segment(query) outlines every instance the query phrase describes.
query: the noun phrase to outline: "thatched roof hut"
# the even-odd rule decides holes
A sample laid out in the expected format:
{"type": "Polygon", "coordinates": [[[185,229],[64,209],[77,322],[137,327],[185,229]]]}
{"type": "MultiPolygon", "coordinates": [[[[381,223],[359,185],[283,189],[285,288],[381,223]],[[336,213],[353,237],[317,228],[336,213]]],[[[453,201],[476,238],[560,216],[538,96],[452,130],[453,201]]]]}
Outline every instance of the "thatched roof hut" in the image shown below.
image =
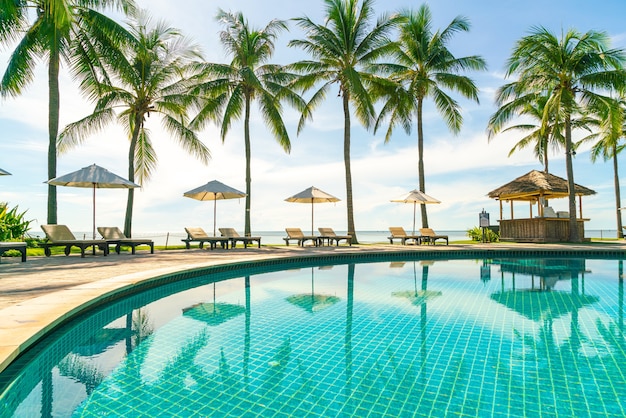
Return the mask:
{"type": "MultiPolygon", "coordinates": [[[[503,213],[502,202],[506,201],[510,202],[511,214],[511,219],[514,219],[513,210],[513,201],[525,201],[530,203],[530,218],[533,217],[532,205],[535,203],[540,203],[546,200],[557,198],[564,198],[568,197],[568,184],[567,180],[552,174],[543,171],[533,170],[521,176],[510,182],[488,193],[488,197],[493,198],[500,201],[500,219],[503,219],[503,213]]],[[[596,194],[595,191],[575,183],[575,193],[579,198],[579,217],[582,218],[582,204],[581,197],[596,194]]],[[[544,216],[543,204],[538,204],[538,216],[544,216]]]]}
{"type": "MultiPolygon", "coordinates": [[[[567,180],[552,174],[537,170],[533,170],[528,173],[488,193],[488,197],[500,200],[500,201],[517,200],[536,201],[540,198],[563,198],[568,196],[568,184],[567,180]]],[[[575,194],[579,196],[584,196],[596,194],[596,192],[581,185],[575,184],[575,194]]]]}

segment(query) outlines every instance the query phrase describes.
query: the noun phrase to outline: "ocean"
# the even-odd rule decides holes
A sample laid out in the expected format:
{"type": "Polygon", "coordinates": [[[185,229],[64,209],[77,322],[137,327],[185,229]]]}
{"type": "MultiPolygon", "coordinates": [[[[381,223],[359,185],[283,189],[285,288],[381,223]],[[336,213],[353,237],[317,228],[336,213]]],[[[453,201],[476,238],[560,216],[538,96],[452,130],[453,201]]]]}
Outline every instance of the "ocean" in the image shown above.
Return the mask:
{"type": "MultiPolygon", "coordinates": [[[[141,233],[132,234],[137,238],[151,238],[158,246],[173,245],[182,245],[181,239],[186,238],[184,230],[181,232],[141,233]]],[[[388,243],[389,231],[358,231],[357,235],[359,242],[364,244],[381,243],[388,243]]],[[[285,244],[283,239],[287,234],[283,231],[253,231],[252,236],[262,236],[262,244],[285,244]]],[[[450,242],[457,241],[468,240],[467,230],[436,230],[436,233],[442,235],[448,235],[450,242]]],[[[616,230],[607,229],[603,230],[585,230],[585,237],[590,238],[606,238],[611,239],[617,237],[616,230]]],[[[347,231],[336,230],[337,235],[344,235],[347,231]]],[[[411,229],[406,229],[407,233],[411,233],[411,229]]],[[[85,238],[89,238],[89,234],[84,234],[85,238]]],[[[311,231],[302,230],[306,234],[311,231]]],[[[206,233],[211,232],[205,228],[206,233]]],[[[243,231],[237,231],[242,235],[243,231]]],[[[82,235],[76,233],[77,237],[82,235]]]]}

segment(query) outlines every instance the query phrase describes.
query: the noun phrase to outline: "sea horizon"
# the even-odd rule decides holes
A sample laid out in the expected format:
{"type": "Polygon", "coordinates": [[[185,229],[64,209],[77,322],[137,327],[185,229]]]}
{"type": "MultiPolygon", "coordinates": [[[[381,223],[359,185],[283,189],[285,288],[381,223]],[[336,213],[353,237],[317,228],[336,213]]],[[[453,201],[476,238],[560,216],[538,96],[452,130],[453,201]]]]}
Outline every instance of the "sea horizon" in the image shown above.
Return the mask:
{"type": "MultiPolygon", "coordinates": [[[[178,246],[183,244],[181,240],[187,236],[181,227],[181,231],[169,232],[137,232],[133,233],[133,238],[143,238],[152,239],[157,246],[178,246]]],[[[363,230],[357,232],[358,241],[363,244],[388,243],[389,230],[363,230]]],[[[252,236],[262,236],[262,244],[273,245],[285,244],[284,239],[286,236],[285,230],[276,230],[258,231],[252,230],[252,236]]],[[[608,239],[617,237],[617,231],[614,229],[591,229],[585,231],[585,238],[608,239]]],[[[448,236],[450,242],[469,240],[466,230],[442,230],[436,229],[436,233],[448,236]]],[[[75,231],[75,236],[80,239],[90,239],[93,232],[79,231],[75,231]]],[[[335,230],[337,235],[344,235],[348,232],[344,230],[335,230]]],[[[43,237],[43,233],[32,233],[31,236],[39,237],[43,237]]],[[[212,235],[211,229],[204,228],[208,235],[212,235]]],[[[412,234],[412,229],[404,227],[408,234],[412,234]]],[[[304,234],[311,232],[303,229],[304,234]]],[[[97,233],[96,239],[102,238],[97,233]]],[[[316,230],[315,235],[320,235],[316,230]]],[[[419,234],[417,228],[415,234],[419,234]]],[[[242,229],[239,233],[243,235],[242,229]]]]}

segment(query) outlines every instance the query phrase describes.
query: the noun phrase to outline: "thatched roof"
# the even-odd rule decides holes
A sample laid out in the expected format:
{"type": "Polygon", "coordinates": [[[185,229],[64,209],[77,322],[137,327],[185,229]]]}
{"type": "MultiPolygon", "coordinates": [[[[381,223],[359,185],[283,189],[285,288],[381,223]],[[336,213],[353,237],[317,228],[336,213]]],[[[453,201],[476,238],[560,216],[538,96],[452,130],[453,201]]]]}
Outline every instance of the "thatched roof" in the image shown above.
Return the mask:
{"type": "MultiPolygon", "coordinates": [[[[501,200],[535,200],[539,197],[552,198],[562,198],[568,196],[568,183],[566,179],[541,171],[533,170],[528,173],[488,193],[488,197],[501,200]]],[[[591,195],[596,194],[596,192],[583,186],[575,184],[575,195],[591,195]]]]}

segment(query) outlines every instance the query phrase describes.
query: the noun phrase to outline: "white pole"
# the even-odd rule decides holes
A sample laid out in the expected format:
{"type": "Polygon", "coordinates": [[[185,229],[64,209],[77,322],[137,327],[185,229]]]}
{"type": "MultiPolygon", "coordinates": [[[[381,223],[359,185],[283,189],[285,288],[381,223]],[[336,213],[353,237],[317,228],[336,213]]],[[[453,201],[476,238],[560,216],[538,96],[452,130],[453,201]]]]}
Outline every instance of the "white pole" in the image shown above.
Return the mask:
{"type": "Polygon", "coordinates": [[[412,235],[415,235],[415,227],[416,211],[416,203],[414,200],[414,206],[413,223],[413,230],[412,235]]]}
{"type": "Polygon", "coordinates": [[[214,236],[216,236],[216,202],[217,198],[215,196],[214,201],[214,231],[214,236]]]}
{"type": "Polygon", "coordinates": [[[314,206],[313,197],[311,200],[311,216],[312,220],[311,225],[311,235],[314,235],[314,206]]]}
{"type": "Polygon", "coordinates": [[[92,222],[93,226],[92,231],[93,240],[97,239],[96,238],[96,232],[95,234],[96,228],[96,223],[95,219],[96,215],[96,183],[93,183],[93,203],[92,201],[93,209],[93,213],[92,222]]]}

